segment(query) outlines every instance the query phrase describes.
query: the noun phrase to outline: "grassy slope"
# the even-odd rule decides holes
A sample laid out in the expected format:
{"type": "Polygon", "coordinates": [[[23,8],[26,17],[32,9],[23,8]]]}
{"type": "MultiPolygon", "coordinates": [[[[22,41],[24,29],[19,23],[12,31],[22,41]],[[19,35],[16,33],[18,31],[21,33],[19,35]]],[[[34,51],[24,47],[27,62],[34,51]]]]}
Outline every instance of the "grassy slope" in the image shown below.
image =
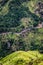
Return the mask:
{"type": "Polygon", "coordinates": [[[7,56],[0,61],[0,63],[2,63],[4,65],[31,65],[32,62],[32,65],[43,65],[43,59],[41,54],[37,51],[27,51],[29,52],[22,51],[19,51],[15,52],[7,56]]]}

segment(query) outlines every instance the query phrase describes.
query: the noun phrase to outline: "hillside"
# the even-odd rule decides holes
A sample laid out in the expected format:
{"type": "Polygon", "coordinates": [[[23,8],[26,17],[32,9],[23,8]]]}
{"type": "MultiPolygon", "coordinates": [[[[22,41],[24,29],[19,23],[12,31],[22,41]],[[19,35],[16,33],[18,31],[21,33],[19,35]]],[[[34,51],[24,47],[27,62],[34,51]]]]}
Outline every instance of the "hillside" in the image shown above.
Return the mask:
{"type": "MultiPolygon", "coordinates": [[[[42,10],[43,8],[42,9],[40,8],[41,9],[38,8],[39,10],[40,12],[41,10],[41,13],[37,12],[39,13],[37,15],[35,11],[37,10],[37,8],[38,6],[39,8],[38,3],[39,2],[41,1],[42,3],[43,1],[43,0],[7,0],[9,1],[5,0],[4,1],[2,0],[0,2],[0,33],[3,32],[7,32],[11,31],[18,32],[22,30],[31,26],[37,26],[40,20],[42,23],[43,19],[42,17],[43,17],[42,15],[41,17],[42,13],[42,10]]],[[[42,4],[41,7],[43,7],[43,5],[43,3],[40,4],[42,4]]]]}
{"type": "Polygon", "coordinates": [[[22,34],[18,33],[6,33],[0,34],[0,57],[2,57],[6,56],[6,55],[11,53],[15,51],[24,50],[24,51],[33,50],[38,50],[39,52],[43,53],[43,28],[39,29],[28,31],[24,33],[24,31],[22,34]]]}
{"type": "Polygon", "coordinates": [[[0,0],[0,65],[43,65],[43,0],[0,0]]]}
{"type": "Polygon", "coordinates": [[[0,61],[0,65],[43,65],[43,56],[37,51],[27,51],[29,52],[21,51],[17,51],[13,53],[9,55],[8,55],[4,58],[1,60],[0,61]]]}
{"type": "Polygon", "coordinates": [[[0,0],[0,57],[3,57],[15,51],[24,50],[24,51],[33,50],[37,50],[42,53],[43,53],[43,0],[0,0]]]}

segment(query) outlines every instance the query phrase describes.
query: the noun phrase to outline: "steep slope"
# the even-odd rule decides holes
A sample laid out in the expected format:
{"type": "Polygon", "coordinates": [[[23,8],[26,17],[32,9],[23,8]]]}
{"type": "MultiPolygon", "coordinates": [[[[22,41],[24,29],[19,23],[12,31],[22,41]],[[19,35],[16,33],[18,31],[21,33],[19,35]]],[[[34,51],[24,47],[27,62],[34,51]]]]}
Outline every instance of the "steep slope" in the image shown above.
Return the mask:
{"type": "Polygon", "coordinates": [[[22,51],[18,51],[16,52],[11,54],[7,56],[0,61],[0,64],[5,65],[43,65],[43,58],[40,58],[43,56],[37,51],[27,51],[29,52],[22,51]]]}
{"type": "Polygon", "coordinates": [[[37,50],[43,53],[43,28],[39,28],[41,29],[35,29],[34,31],[34,29],[30,31],[22,32],[22,35],[20,31],[20,33],[16,33],[12,32],[14,33],[11,32],[7,33],[9,32],[5,33],[0,34],[0,57],[3,57],[7,55],[8,54],[12,53],[12,51],[23,50],[27,51],[28,50],[37,50]]]}

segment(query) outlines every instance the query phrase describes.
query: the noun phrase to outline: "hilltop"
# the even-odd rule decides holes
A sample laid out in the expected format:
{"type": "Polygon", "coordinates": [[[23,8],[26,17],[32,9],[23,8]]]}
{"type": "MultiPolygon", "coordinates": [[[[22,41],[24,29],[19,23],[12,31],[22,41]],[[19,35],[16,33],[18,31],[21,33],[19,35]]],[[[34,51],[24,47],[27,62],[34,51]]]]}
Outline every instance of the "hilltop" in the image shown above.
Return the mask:
{"type": "Polygon", "coordinates": [[[16,52],[6,56],[6,57],[0,60],[0,64],[3,65],[43,65],[43,56],[37,51],[26,51],[28,52],[22,51],[16,51],[16,52]]]}

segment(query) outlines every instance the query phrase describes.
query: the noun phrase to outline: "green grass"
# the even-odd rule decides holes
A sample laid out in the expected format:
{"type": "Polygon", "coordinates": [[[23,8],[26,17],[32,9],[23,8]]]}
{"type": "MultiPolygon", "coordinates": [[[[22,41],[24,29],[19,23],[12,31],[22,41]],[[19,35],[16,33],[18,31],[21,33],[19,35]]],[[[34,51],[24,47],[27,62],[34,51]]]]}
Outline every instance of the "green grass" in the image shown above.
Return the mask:
{"type": "Polygon", "coordinates": [[[38,51],[27,51],[29,52],[21,51],[17,51],[13,53],[0,60],[0,64],[1,63],[4,65],[32,65],[30,64],[35,65],[43,65],[43,56],[42,58],[43,54],[42,56],[38,51]]]}
{"type": "Polygon", "coordinates": [[[38,30],[39,33],[43,33],[43,28],[41,28],[39,29],[38,30]]]}

